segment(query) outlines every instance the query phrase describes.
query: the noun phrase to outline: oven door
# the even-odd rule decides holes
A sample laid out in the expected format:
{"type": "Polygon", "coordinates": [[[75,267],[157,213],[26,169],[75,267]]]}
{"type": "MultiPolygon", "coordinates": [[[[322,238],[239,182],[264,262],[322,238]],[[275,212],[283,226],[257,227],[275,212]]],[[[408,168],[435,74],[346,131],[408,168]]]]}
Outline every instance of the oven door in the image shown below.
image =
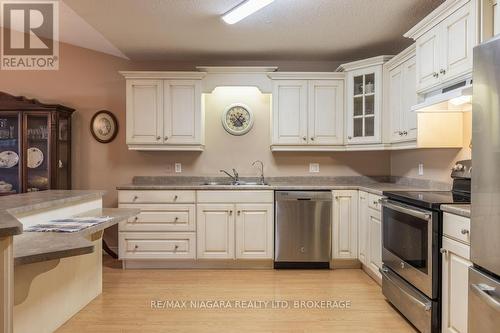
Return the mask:
{"type": "Polygon", "coordinates": [[[382,201],[383,209],[382,234],[382,241],[383,245],[382,254],[382,259],[383,263],[426,295],[432,299],[438,297],[438,295],[433,295],[433,283],[432,279],[433,273],[433,257],[432,253],[433,245],[433,215],[432,211],[425,210],[386,199],[382,201]]]}

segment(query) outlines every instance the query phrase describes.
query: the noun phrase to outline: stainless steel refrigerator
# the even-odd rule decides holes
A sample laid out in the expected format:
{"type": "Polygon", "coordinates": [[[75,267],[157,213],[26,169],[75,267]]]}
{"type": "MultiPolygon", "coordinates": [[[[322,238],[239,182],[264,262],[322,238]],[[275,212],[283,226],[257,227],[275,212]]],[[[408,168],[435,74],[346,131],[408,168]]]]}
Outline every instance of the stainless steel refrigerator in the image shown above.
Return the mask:
{"type": "Polygon", "coordinates": [[[474,48],[473,97],[473,123],[472,156],[473,169],[472,176],[471,248],[471,258],[474,265],[469,270],[468,313],[469,333],[500,332],[500,38],[495,38],[474,48]]]}

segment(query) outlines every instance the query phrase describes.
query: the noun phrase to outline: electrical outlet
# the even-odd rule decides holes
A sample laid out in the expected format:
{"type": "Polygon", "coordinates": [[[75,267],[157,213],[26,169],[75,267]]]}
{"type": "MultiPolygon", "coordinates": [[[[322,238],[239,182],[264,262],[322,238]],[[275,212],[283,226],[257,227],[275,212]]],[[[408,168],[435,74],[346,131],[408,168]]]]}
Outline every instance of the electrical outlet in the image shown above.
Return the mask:
{"type": "Polygon", "coordinates": [[[182,171],[182,164],[180,163],[175,163],[175,173],[181,173],[182,171]]]}
{"type": "Polygon", "coordinates": [[[319,163],[310,163],[309,166],[309,172],[312,173],[318,173],[320,172],[320,168],[319,163]]]}
{"type": "Polygon", "coordinates": [[[419,165],[418,163],[418,174],[419,176],[423,176],[424,174],[424,166],[421,162],[419,165]]]}

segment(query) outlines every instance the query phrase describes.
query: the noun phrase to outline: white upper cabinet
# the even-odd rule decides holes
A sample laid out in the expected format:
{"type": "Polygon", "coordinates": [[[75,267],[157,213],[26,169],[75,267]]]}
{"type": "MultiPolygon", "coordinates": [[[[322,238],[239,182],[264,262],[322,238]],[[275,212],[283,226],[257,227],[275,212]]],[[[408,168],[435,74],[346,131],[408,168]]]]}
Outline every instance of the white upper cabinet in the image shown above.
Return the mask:
{"type": "Polygon", "coordinates": [[[382,87],[382,65],[392,57],[381,56],[341,65],[338,70],[346,72],[346,87],[347,91],[346,96],[347,99],[346,104],[347,108],[345,120],[346,128],[346,144],[374,144],[381,143],[382,87]]]}
{"type": "Polygon", "coordinates": [[[163,119],[163,112],[162,108],[163,102],[163,95],[162,91],[163,83],[161,80],[127,80],[126,89],[126,106],[127,110],[126,119],[126,138],[127,144],[161,144],[163,133],[162,123],[163,119]]]}
{"type": "Polygon", "coordinates": [[[127,109],[126,126],[127,132],[126,136],[129,149],[136,150],[203,150],[204,138],[204,120],[201,102],[202,95],[201,86],[201,79],[206,73],[188,72],[120,72],[127,80],[127,109]]]}
{"type": "Polygon", "coordinates": [[[344,75],[337,73],[278,73],[269,73],[273,82],[272,133],[272,151],[287,150],[328,150],[343,144],[344,89],[344,75]]]}
{"type": "Polygon", "coordinates": [[[164,82],[164,94],[165,98],[164,107],[164,142],[171,144],[201,144],[202,126],[201,97],[201,82],[193,80],[170,80],[164,82]]]}
{"type": "Polygon", "coordinates": [[[405,37],[413,38],[416,42],[417,80],[417,92],[423,93],[459,82],[472,74],[472,54],[473,48],[478,42],[479,27],[476,17],[477,0],[447,0],[407,33],[405,37]]]}
{"type": "Polygon", "coordinates": [[[307,144],[307,99],[308,89],[306,80],[280,80],[274,82],[273,97],[273,144],[296,145],[307,144]]]}
{"type": "Polygon", "coordinates": [[[416,140],[417,134],[417,114],[411,110],[411,107],[417,103],[416,82],[416,73],[415,46],[413,45],[392,59],[384,65],[384,69],[386,78],[386,84],[383,89],[387,89],[385,105],[386,105],[390,114],[390,141],[393,143],[416,140]]]}
{"type": "Polygon", "coordinates": [[[344,92],[344,82],[340,80],[315,80],[309,82],[308,130],[308,143],[319,145],[338,145],[343,143],[343,132],[344,92]]]}
{"type": "Polygon", "coordinates": [[[419,91],[438,84],[440,83],[439,73],[441,66],[441,56],[439,48],[440,30],[438,25],[416,40],[416,49],[418,61],[417,64],[417,88],[419,91]]]}

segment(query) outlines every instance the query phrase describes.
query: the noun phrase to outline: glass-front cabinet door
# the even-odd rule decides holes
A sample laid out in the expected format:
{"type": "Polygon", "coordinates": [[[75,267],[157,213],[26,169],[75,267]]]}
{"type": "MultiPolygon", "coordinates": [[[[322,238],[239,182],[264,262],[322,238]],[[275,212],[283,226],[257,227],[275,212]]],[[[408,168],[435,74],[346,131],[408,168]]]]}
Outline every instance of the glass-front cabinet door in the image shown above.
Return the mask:
{"type": "Polygon", "coordinates": [[[346,141],[350,144],[360,144],[381,143],[380,129],[381,99],[382,89],[381,85],[382,81],[382,66],[373,66],[349,72],[348,71],[347,104],[347,136],[346,141]]]}
{"type": "Polygon", "coordinates": [[[65,115],[59,114],[57,124],[57,131],[56,135],[57,139],[57,144],[56,173],[56,181],[55,188],[60,189],[67,189],[71,188],[71,115],[65,115]]]}
{"type": "Polygon", "coordinates": [[[24,113],[24,124],[26,132],[25,139],[25,149],[24,168],[25,172],[24,181],[24,192],[30,192],[46,190],[50,188],[50,168],[51,154],[50,150],[51,144],[51,139],[49,135],[51,126],[50,113],[40,112],[24,113]]]}
{"type": "Polygon", "coordinates": [[[20,149],[21,145],[21,118],[19,112],[6,112],[0,114],[0,196],[11,194],[22,193],[22,166],[20,149]]]}

